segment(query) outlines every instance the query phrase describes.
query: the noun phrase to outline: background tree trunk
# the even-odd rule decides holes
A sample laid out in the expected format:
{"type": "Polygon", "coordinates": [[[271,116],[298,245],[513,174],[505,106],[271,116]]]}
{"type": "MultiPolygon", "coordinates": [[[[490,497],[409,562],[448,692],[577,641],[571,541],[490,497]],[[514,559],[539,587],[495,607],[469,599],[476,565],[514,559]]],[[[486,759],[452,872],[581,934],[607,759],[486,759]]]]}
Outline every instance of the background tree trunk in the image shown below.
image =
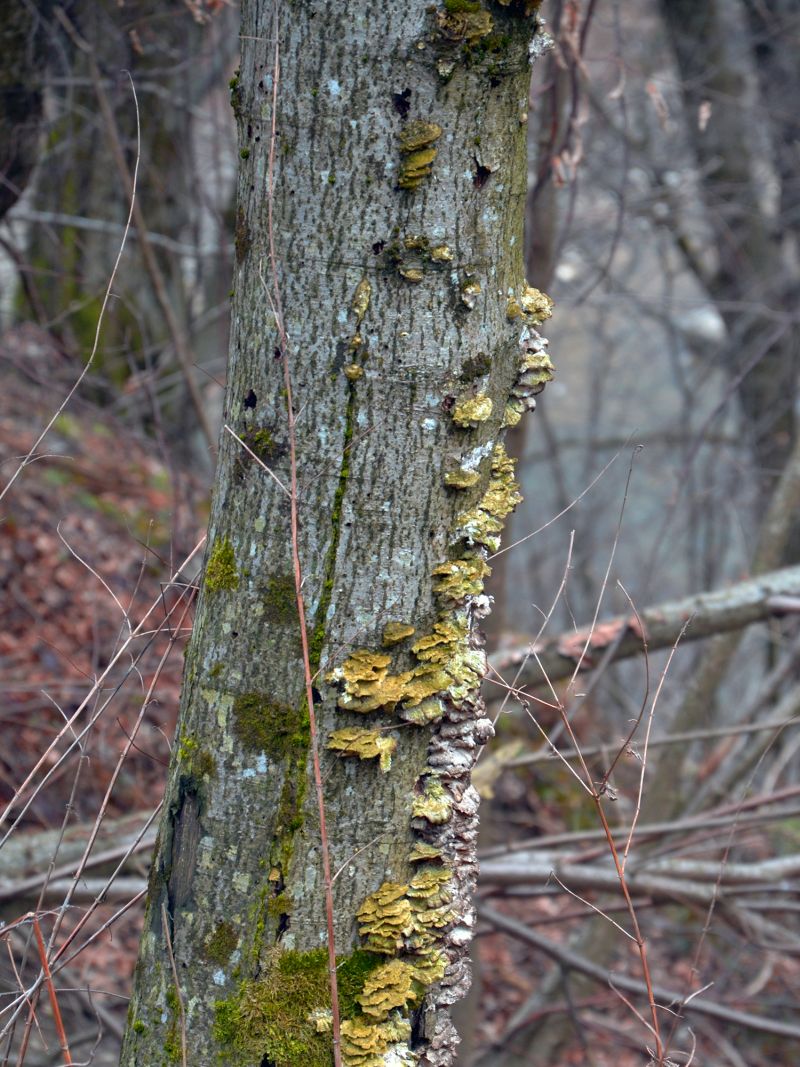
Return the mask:
{"type": "MultiPolygon", "coordinates": [[[[287,6],[277,27],[270,3],[243,4],[241,73],[232,93],[241,139],[235,291],[225,420],[286,485],[289,478],[283,359],[288,359],[296,401],[300,500],[300,539],[321,745],[342,728],[377,731],[326,755],[323,768],[332,870],[345,1063],[378,1064],[391,1046],[399,1063],[451,1064],[457,1040],[447,1010],[468,988],[477,801],[468,773],[478,744],[492,733],[477,691],[485,660],[475,623],[488,608],[481,592],[486,559],[518,495],[499,439],[550,373],[535,327],[550,310],[524,283],[521,222],[526,190],[525,123],[530,54],[544,46],[522,4],[432,8],[421,1],[389,8],[373,0],[287,6]],[[271,307],[270,210],[288,351],[282,353],[271,307]],[[272,114],[275,36],[281,52],[276,116],[272,114]],[[366,754],[395,746],[390,770],[366,754]],[[273,118],[275,133],[273,204],[268,197],[273,118]],[[401,622],[412,636],[397,641],[386,624],[401,622]]],[[[290,552],[289,499],[231,435],[223,432],[204,578],[192,640],[122,1064],[154,1064],[186,1057],[188,1063],[310,1064],[331,1062],[325,914],[318,814],[310,779],[309,732],[290,552]]]]}
{"type": "MultiPolygon", "coordinates": [[[[82,362],[91,349],[97,316],[106,284],[106,264],[114,259],[126,216],[136,153],[137,128],[130,81],[135,85],[139,101],[141,150],[134,233],[115,285],[115,314],[105,324],[95,369],[119,387],[137,373],[173,370],[179,342],[185,350],[183,383],[169,391],[164,413],[175,427],[176,453],[206,467],[210,481],[209,432],[203,432],[198,418],[200,386],[208,386],[191,364],[201,362],[202,329],[196,320],[227,297],[229,261],[221,244],[216,256],[206,254],[213,237],[215,198],[227,196],[224,175],[200,172],[195,151],[210,121],[202,107],[214,85],[221,91],[234,65],[232,11],[210,21],[193,17],[189,4],[141,0],[121,5],[112,0],[73,0],[53,13],[46,4],[37,20],[38,36],[48,44],[49,66],[34,84],[44,100],[43,130],[35,128],[38,165],[22,220],[27,224],[27,297],[41,325],[51,324],[63,339],[65,350],[82,362]]],[[[143,423],[153,421],[149,405],[140,413],[143,423]]]]}
{"type": "Polygon", "coordinates": [[[796,430],[793,404],[798,374],[797,331],[789,324],[800,288],[796,263],[796,208],[798,183],[791,164],[796,154],[796,109],[777,104],[777,81],[785,103],[798,83],[796,62],[789,61],[786,4],[748,5],[750,37],[748,44],[767,108],[762,135],[754,139],[747,111],[745,48],[733,55],[730,12],[717,0],[699,5],[688,0],[661,0],[660,6],[681,77],[687,132],[701,178],[699,185],[717,259],[701,277],[729,330],[728,368],[737,391],[744,418],[745,436],[763,473],[763,499],[766,503],[791,451],[796,430]],[[773,167],[780,193],[775,206],[764,193],[764,153],[773,167]],[[785,327],[775,326],[782,313],[787,317],[785,327]]]}

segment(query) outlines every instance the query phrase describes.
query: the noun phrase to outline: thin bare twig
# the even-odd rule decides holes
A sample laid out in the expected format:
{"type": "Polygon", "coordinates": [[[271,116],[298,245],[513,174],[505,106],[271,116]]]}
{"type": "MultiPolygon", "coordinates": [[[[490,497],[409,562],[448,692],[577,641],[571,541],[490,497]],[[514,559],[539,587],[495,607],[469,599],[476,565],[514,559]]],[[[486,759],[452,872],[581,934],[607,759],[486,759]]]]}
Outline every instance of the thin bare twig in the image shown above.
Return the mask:
{"type": "Polygon", "coordinates": [[[47,987],[60,1047],[66,1064],[70,1065],[73,1063],[63,1023],[55,989],[53,985],[48,956],[44,943],[37,913],[31,913],[32,921],[45,983],[47,987]]]}

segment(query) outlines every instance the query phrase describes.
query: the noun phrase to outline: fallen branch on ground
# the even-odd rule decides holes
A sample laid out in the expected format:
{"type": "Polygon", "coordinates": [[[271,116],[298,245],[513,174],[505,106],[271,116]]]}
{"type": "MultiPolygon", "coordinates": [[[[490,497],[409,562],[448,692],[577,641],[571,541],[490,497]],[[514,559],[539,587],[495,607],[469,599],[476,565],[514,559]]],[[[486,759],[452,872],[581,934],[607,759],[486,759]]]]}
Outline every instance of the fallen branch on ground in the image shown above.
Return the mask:
{"type": "Polygon", "coordinates": [[[649,651],[672,647],[684,626],[691,620],[683,638],[684,643],[742,628],[778,615],[800,612],[800,565],[771,572],[717,591],[698,594],[682,600],[655,606],[640,612],[638,621],[633,615],[621,616],[545,640],[500,651],[491,657],[491,665],[500,675],[512,669],[523,668],[516,685],[537,686],[571,677],[585,649],[579,670],[584,673],[596,665],[597,655],[616,643],[611,658],[617,660],[640,654],[644,648],[639,619],[644,628],[649,651]]]}
{"type": "MultiPolygon", "coordinates": [[[[648,995],[644,982],[619,974],[612,974],[604,968],[553,942],[530,929],[522,923],[482,904],[479,916],[495,928],[511,935],[535,947],[562,965],[585,975],[604,985],[638,995],[648,995]]],[[[655,985],[652,991],[661,1004],[668,1006],[671,1012],[700,1014],[742,1027],[766,1033],[770,1033],[800,1041],[800,1026],[744,1012],[738,1009],[709,1001],[698,996],[685,1002],[683,995],[655,985]]]]}

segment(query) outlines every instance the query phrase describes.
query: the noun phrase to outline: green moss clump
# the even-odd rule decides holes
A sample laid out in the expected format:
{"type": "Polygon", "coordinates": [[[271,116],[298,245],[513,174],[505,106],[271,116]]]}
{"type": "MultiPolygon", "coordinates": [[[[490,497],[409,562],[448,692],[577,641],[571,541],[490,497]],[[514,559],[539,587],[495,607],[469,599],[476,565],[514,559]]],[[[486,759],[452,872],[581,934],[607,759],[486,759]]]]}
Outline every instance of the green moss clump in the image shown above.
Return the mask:
{"type": "Polygon", "coordinates": [[[325,625],[319,622],[309,636],[309,656],[312,667],[318,666],[321,660],[321,657],[326,635],[325,625]]]}
{"type": "Polygon", "coordinates": [[[144,1034],[147,1030],[147,1026],[140,1019],[136,1019],[133,1023],[133,1029],[134,1033],[139,1034],[144,1034]]]}
{"type": "Polygon", "coordinates": [[[466,384],[489,373],[491,369],[491,359],[486,353],[479,353],[477,356],[468,358],[463,365],[461,373],[459,377],[462,382],[466,384]]]}
{"type": "Polygon", "coordinates": [[[297,619],[297,606],[295,582],[292,574],[272,575],[268,580],[264,602],[264,618],[276,623],[295,623],[297,619]]]}
{"type": "Polygon", "coordinates": [[[233,546],[229,538],[225,537],[216,541],[211,550],[205,570],[205,589],[210,592],[230,591],[237,590],[239,583],[239,577],[237,571],[233,546]]]}
{"type": "Polygon", "coordinates": [[[250,149],[247,147],[245,147],[240,150],[240,158],[244,160],[248,159],[250,155],[250,149]]]}
{"type": "Polygon", "coordinates": [[[307,710],[272,700],[260,693],[252,692],[238,696],[233,702],[234,732],[245,748],[262,752],[273,759],[281,760],[298,751],[304,752],[309,742],[309,726],[307,710]]]}
{"type": "Polygon", "coordinates": [[[180,1014],[180,1004],[176,988],[171,986],[166,989],[166,1003],[171,1016],[171,1020],[164,1044],[164,1050],[169,1062],[180,1063],[182,1059],[182,1044],[179,1026],[180,1014]]]}
{"type": "Polygon", "coordinates": [[[164,1051],[170,1063],[180,1063],[182,1058],[182,1047],[180,1037],[172,1027],[165,1040],[164,1047],[164,1051]]]}
{"type": "Polygon", "coordinates": [[[249,444],[254,453],[264,462],[265,462],[275,454],[276,446],[272,433],[267,428],[263,428],[251,433],[252,440],[249,444]]]}
{"type": "Polygon", "coordinates": [[[207,750],[200,747],[194,738],[183,738],[180,743],[178,753],[182,766],[182,772],[195,779],[212,778],[216,775],[216,761],[213,755],[207,750]]]}
{"type": "Polygon", "coordinates": [[[208,961],[222,966],[227,962],[238,944],[238,937],[235,929],[232,924],[224,921],[218,924],[206,940],[204,947],[205,956],[208,961]]]}
{"type": "MultiPolygon", "coordinates": [[[[303,952],[273,950],[260,980],[243,982],[234,996],[215,1005],[214,1035],[219,1044],[253,1061],[267,1060],[275,1067],[329,1067],[332,1060],[332,1040],[330,1032],[318,1023],[331,1008],[327,949],[303,952]]],[[[370,974],[384,961],[374,953],[358,950],[336,964],[341,1017],[345,1019],[355,1016],[360,1010],[358,999],[370,974]]]]}
{"type": "Polygon", "coordinates": [[[284,892],[280,892],[277,896],[272,897],[267,901],[266,908],[267,915],[274,920],[278,920],[284,916],[289,915],[292,909],[290,895],[284,892]]]}
{"type": "Polygon", "coordinates": [[[337,964],[337,982],[341,1019],[351,1018],[361,1009],[357,998],[362,994],[365,983],[370,974],[385,962],[385,958],[379,954],[370,952],[362,949],[357,949],[349,956],[337,964]]]}
{"type": "Polygon", "coordinates": [[[253,459],[253,455],[266,466],[271,466],[275,459],[284,453],[285,448],[279,445],[270,429],[262,427],[246,429],[239,435],[246,448],[239,445],[234,464],[234,475],[236,479],[241,481],[250,469],[260,465],[253,459]]]}
{"type": "Polygon", "coordinates": [[[465,12],[474,13],[480,10],[480,5],[479,0],[444,0],[444,7],[447,12],[452,13],[463,13],[465,12]]]}

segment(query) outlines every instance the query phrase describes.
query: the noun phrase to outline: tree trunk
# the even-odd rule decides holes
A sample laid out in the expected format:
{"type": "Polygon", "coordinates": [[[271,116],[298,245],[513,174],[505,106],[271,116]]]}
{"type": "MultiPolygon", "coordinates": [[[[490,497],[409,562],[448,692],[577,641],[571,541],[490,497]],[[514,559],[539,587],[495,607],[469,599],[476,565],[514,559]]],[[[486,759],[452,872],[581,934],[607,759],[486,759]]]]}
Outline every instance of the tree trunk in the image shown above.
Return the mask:
{"type": "Polygon", "coordinates": [[[0,220],[12,208],[28,184],[37,159],[42,117],[42,80],[47,54],[47,47],[44,23],[50,12],[51,2],[42,2],[38,6],[19,4],[3,4],[0,8],[0,43],[4,63],[0,74],[0,220]]]}
{"type": "MultiPolygon", "coordinates": [[[[731,56],[729,16],[720,1],[660,0],[660,7],[674,52],[682,85],[687,131],[701,177],[700,186],[717,262],[704,281],[729,331],[727,365],[738,392],[747,438],[760,471],[763,503],[767,503],[792,447],[796,430],[793,404],[798,376],[798,348],[796,332],[789,323],[800,290],[794,246],[781,235],[796,226],[796,177],[787,161],[792,157],[791,143],[797,128],[794,101],[798,87],[796,64],[781,67],[783,106],[778,106],[774,86],[777,49],[770,49],[757,34],[756,21],[769,22],[773,14],[763,3],[751,24],[753,38],[750,44],[764,96],[762,104],[776,167],[781,215],[776,219],[766,205],[758,156],[763,147],[753,136],[745,96],[746,80],[740,61],[731,56]],[[786,328],[776,328],[775,319],[782,311],[786,317],[786,328]],[[700,119],[704,107],[710,107],[707,124],[700,119]]],[[[788,24],[782,27],[776,12],[772,28],[778,36],[791,41],[788,24]]]]}
{"type": "MultiPolygon", "coordinates": [[[[232,93],[241,136],[236,274],[225,421],[286,486],[290,479],[284,360],[288,360],[297,415],[299,546],[309,627],[331,863],[344,1064],[451,1064],[457,1039],[447,1010],[468,988],[478,798],[468,779],[477,745],[492,733],[477,691],[485,660],[476,623],[489,607],[481,592],[487,558],[518,495],[500,440],[550,375],[549,361],[534,328],[549,312],[549,301],[524,283],[521,234],[526,182],[525,119],[530,57],[545,45],[523,4],[384,5],[374,0],[286,5],[277,24],[266,0],[243,4],[241,73],[232,93]],[[270,217],[288,351],[282,350],[271,304],[270,217]],[[276,115],[272,113],[275,41],[281,50],[276,115]]],[[[229,433],[222,435],[203,586],[200,594],[123,1055],[123,1065],[182,1062],[193,1064],[312,1065],[333,1062],[324,885],[318,808],[311,782],[310,734],[290,550],[290,501],[283,489],[229,433]]]]}

